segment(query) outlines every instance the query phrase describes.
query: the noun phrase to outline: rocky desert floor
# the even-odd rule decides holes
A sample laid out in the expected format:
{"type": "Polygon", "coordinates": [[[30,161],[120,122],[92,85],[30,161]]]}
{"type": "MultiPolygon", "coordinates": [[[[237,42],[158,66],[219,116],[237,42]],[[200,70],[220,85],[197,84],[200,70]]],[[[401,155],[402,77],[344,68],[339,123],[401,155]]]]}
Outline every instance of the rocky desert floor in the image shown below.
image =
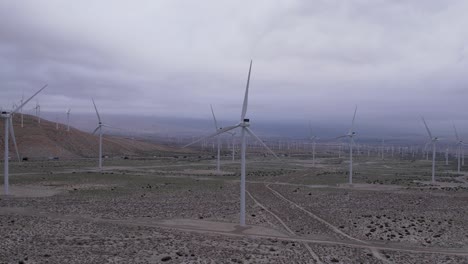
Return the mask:
{"type": "Polygon", "coordinates": [[[430,184],[430,162],[423,160],[408,160],[397,157],[386,160],[364,156],[356,156],[354,186],[347,185],[347,161],[335,157],[319,156],[314,167],[309,154],[285,157],[280,161],[250,153],[247,165],[247,227],[238,226],[240,164],[227,156],[222,159],[222,174],[215,173],[215,159],[204,159],[197,156],[175,156],[136,160],[128,159],[105,159],[103,171],[98,171],[94,160],[12,162],[10,168],[10,195],[5,196],[1,185],[0,208],[0,263],[468,263],[468,178],[466,173],[456,174],[455,163],[445,166],[442,160],[437,167],[437,184],[430,184]]]}

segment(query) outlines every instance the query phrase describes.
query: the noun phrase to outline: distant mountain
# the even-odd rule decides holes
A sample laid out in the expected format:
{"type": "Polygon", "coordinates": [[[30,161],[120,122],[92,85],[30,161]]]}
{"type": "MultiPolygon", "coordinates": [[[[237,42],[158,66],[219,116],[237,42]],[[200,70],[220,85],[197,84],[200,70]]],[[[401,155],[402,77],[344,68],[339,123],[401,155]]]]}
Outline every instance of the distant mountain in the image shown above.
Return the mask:
{"type": "MultiPolygon", "coordinates": [[[[63,158],[76,158],[97,157],[99,140],[98,136],[87,133],[71,127],[69,132],[66,131],[66,125],[59,123],[56,130],[56,123],[43,119],[39,123],[36,117],[29,115],[24,115],[24,127],[21,129],[21,119],[20,114],[15,114],[13,118],[14,130],[19,151],[21,157],[36,158],[58,157],[63,158]]],[[[114,156],[130,156],[153,155],[159,152],[186,152],[189,150],[172,148],[153,143],[140,140],[121,137],[104,135],[103,140],[103,155],[114,156]]],[[[12,160],[16,156],[12,140],[10,140],[10,156],[12,160]]],[[[3,130],[4,132],[4,123],[0,121],[1,141],[2,148],[4,144],[3,130]]]]}

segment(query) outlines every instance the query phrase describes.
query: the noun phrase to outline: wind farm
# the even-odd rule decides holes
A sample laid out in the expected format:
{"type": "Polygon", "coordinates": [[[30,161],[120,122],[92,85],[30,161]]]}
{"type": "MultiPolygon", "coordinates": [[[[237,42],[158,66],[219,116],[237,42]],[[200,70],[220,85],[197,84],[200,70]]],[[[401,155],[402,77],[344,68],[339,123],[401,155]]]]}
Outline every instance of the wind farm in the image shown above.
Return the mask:
{"type": "Polygon", "coordinates": [[[466,100],[465,48],[461,38],[464,28],[447,17],[464,20],[468,5],[461,3],[403,5],[382,1],[379,6],[366,3],[284,3],[280,6],[254,3],[247,9],[238,4],[212,3],[123,4],[119,2],[78,3],[72,8],[47,1],[32,5],[0,3],[0,17],[17,26],[14,32],[0,23],[0,56],[2,88],[0,134],[2,178],[0,185],[0,263],[412,263],[468,263],[468,168],[463,161],[468,118],[463,109],[466,100]],[[394,18],[404,13],[404,27],[394,18]],[[431,30],[417,22],[427,21],[431,30]]]}

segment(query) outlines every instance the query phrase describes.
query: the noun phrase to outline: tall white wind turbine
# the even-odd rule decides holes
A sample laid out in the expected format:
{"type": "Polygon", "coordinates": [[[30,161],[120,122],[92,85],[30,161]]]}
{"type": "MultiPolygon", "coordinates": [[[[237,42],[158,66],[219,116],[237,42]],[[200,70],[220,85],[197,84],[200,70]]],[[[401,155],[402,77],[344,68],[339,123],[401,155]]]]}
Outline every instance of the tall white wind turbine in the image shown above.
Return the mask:
{"type": "Polygon", "coordinates": [[[236,160],[235,159],[235,138],[236,132],[232,132],[231,134],[232,138],[232,161],[236,160]]]}
{"type": "MultiPolygon", "coordinates": [[[[216,171],[219,175],[220,171],[220,146],[221,144],[220,139],[220,135],[218,135],[217,137],[216,135],[217,143],[217,160],[216,171]]],[[[217,122],[213,108],[211,104],[210,103],[211,112],[212,112],[215,129],[215,133],[216,132],[222,127],[219,127],[217,122]]]]}
{"type": "Polygon", "coordinates": [[[315,154],[316,142],[317,136],[313,135],[312,130],[311,122],[309,120],[309,138],[311,142],[312,140],[312,165],[315,166],[315,154]]]}
{"type": "Polygon", "coordinates": [[[430,130],[427,125],[424,118],[422,117],[421,117],[426,129],[430,140],[430,144],[432,144],[432,180],[431,178],[432,183],[435,183],[435,166],[436,148],[436,142],[440,139],[437,137],[433,137],[430,130]]]}
{"type": "Polygon", "coordinates": [[[9,195],[9,133],[11,133],[14,146],[15,147],[18,160],[20,161],[19,153],[18,150],[14,133],[14,129],[12,119],[12,115],[19,110],[25,105],[34,97],[40,92],[48,86],[46,84],[28,99],[14,109],[10,112],[6,111],[2,111],[0,117],[4,119],[5,132],[4,143],[4,187],[5,195],[9,195]]]}
{"type": "Polygon", "coordinates": [[[95,134],[99,129],[99,161],[98,166],[99,164],[99,169],[102,170],[102,127],[104,126],[102,122],[98,111],[96,105],[94,101],[94,99],[92,99],[93,104],[98,118],[98,125],[96,129],[94,130],[92,134],[95,134]]]}
{"type": "Polygon", "coordinates": [[[245,214],[246,208],[245,204],[245,200],[246,170],[246,160],[245,156],[246,152],[246,133],[256,139],[265,148],[274,156],[279,159],[275,153],[257,136],[255,135],[249,127],[250,125],[250,120],[246,118],[247,109],[248,103],[248,96],[250,79],[252,64],[251,60],[250,64],[246,87],[240,121],[239,123],[235,125],[222,128],[217,130],[217,132],[206,137],[201,138],[183,147],[187,147],[205,139],[214,137],[232,130],[237,128],[241,128],[241,171],[240,194],[240,225],[245,227],[245,214]]]}
{"type": "Polygon", "coordinates": [[[454,129],[457,143],[457,172],[460,173],[461,161],[461,156],[463,144],[464,144],[462,139],[459,136],[456,128],[454,123],[453,128],[454,126],[454,129]]]}
{"type": "Polygon", "coordinates": [[[71,109],[68,109],[66,113],[67,115],[67,132],[71,131],[70,130],[69,123],[70,119],[70,115],[71,109]]]}
{"type": "Polygon", "coordinates": [[[382,139],[381,148],[381,159],[384,160],[384,141],[385,143],[384,139],[382,139]]]}
{"type": "Polygon", "coordinates": [[[338,137],[339,138],[348,137],[349,139],[349,184],[353,184],[353,153],[354,137],[356,136],[356,132],[354,130],[354,126],[357,109],[357,107],[356,105],[352,121],[351,127],[346,135],[338,137]]]}

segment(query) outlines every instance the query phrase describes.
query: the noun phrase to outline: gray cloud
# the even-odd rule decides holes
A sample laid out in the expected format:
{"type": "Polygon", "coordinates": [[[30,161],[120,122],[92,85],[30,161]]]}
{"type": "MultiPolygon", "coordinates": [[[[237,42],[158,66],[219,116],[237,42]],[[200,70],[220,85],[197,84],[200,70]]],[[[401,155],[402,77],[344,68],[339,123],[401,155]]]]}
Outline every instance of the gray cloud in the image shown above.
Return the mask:
{"type": "Polygon", "coordinates": [[[468,40],[467,15],[468,1],[426,1],[355,0],[349,1],[256,1],[247,3],[236,1],[74,1],[7,1],[0,2],[0,78],[3,92],[0,105],[7,107],[20,99],[23,92],[26,96],[46,82],[51,85],[38,99],[45,110],[62,111],[70,107],[77,112],[92,112],[91,97],[95,98],[102,112],[200,118],[209,117],[209,103],[215,104],[220,119],[238,119],[249,61],[254,58],[249,114],[253,120],[282,121],[286,120],[345,123],[349,120],[355,104],[359,105],[359,119],[362,124],[380,126],[385,122],[404,129],[415,122],[414,130],[418,129],[419,115],[423,115],[443,132],[449,119],[459,123],[461,128],[468,129],[467,119],[462,110],[466,99],[468,40]]]}

